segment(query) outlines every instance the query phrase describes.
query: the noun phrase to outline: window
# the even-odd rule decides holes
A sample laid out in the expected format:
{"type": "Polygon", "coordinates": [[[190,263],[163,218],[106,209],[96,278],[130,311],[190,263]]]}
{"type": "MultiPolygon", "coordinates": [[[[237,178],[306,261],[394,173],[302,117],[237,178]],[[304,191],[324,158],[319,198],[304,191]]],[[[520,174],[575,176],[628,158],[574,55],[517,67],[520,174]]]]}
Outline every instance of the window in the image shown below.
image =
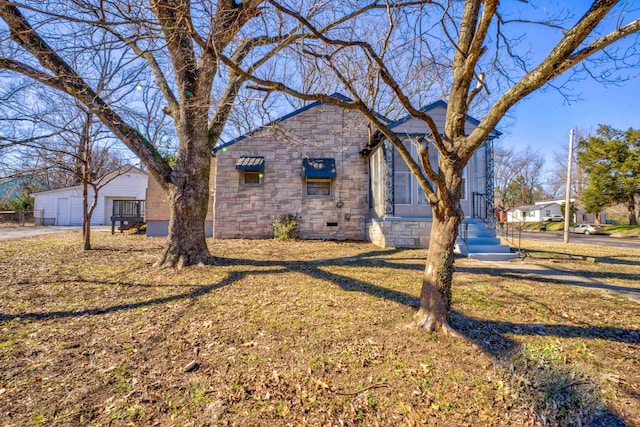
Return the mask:
{"type": "Polygon", "coordinates": [[[394,191],[395,203],[398,204],[410,205],[412,201],[411,194],[411,174],[408,172],[394,172],[395,177],[394,182],[394,191]]]}
{"type": "Polygon", "coordinates": [[[329,158],[307,158],[303,160],[303,177],[305,178],[306,192],[306,196],[319,197],[323,197],[331,196],[332,179],[337,177],[335,159],[329,158]]]}
{"type": "MultiPolygon", "coordinates": [[[[433,169],[437,171],[439,168],[438,164],[439,158],[439,153],[432,141],[429,141],[429,162],[433,169]]],[[[420,187],[418,185],[418,205],[429,205],[428,200],[427,202],[426,196],[420,187]]],[[[416,149],[414,146],[415,155],[414,156],[417,160],[419,157],[416,149]]],[[[433,185],[430,179],[429,182],[433,185]]],[[[425,169],[421,167],[422,171],[425,169]]],[[[421,163],[418,161],[419,165],[421,163]]]]}
{"type": "MultiPolygon", "coordinates": [[[[412,184],[411,173],[408,167],[398,151],[394,148],[393,164],[394,180],[394,200],[395,204],[410,205],[412,202],[412,184]]],[[[411,142],[406,140],[402,143],[411,154],[411,142]]]]}
{"type": "Polygon", "coordinates": [[[243,174],[243,184],[246,185],[259,185],[263,183],[262,179],[263,177],[263,173],[259,172],[249,171],[245,171],[243,174]]]}
{"type": "Polygon", "coordinates": [[[383,156],[382,149],[378,148],[370,158],[371,171],[370,178],[371,182],[370,187],[371,192],[369,200],[369,205],[371,209],[379,206],[383,206],[385,202],[385,178],[383,175],[384,171],[383,162],[384,161],[383,156]]]}
{"type": "Polygon", "coordinates": [[[264,157],[254,156],[241,156],[236,163],[236,168],[241,174],[241,183],[244,185],[260,185],[263,183],[264,167],[264,157]]]}
{"type": "Polygon", "coordinates": [[[331,196],[331,178],[306,178],[306,196],[331,196]]]}
{"type": "Polygon", "coordinates": [[[462,200],[466,200],[467,198],[467,168],[465,167],[462,172],[462,178],[460,195],[460,199],[462,200]]]}

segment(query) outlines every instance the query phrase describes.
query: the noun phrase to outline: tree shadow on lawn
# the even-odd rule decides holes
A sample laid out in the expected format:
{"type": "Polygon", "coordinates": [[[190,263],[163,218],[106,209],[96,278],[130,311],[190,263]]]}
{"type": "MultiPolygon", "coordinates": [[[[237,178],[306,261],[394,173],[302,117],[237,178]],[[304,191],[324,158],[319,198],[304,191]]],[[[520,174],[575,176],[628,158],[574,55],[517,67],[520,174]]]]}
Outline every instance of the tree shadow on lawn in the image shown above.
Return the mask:
{"type": "MultiPolygon", "coordinates": [[[[621,265],[638,266],[639,263],[638,256],[626,255],[622,255],[614,257],[612,256],[600,256],[594,255],[586,256],[563,252],[552,252],[534,249],[526,249],[525,247],[526,254],[534,259],[543,260],[550,260],[550,258],[542,257],[536,258],[535,254],[547,254],[552,253],[559,256],[563,256],[572,261],[579,260],[584,260],[588,257],[595,259],[597,263],[616,265],[621,265]]],[[[624,250],[621,247],[620,250],[624,250]]]]}
{"type": "MultiPolygon", "coordinates": [[[[575,271],[554,268],[548,276],[543,275],[544,271],[533,269],[521,268],[517,270],[507,269],[502,269],[494,267],[477,267],[456,267],[456,272],[460,272],[470,274],[482,274],[495,277],[508,278],[518,280],[534,280],[540,283],[545,283],[576,286],[617,292],[637,294],[640,295],[640,287],[636,288],[609,284],[597,282],[587,282],[580,280],[580,276],[576,276],[575,271]]],[[[608,275],[588,272],[584,272],[584,277],[595,279],[600,276],[607,278],[612,278],[632,280],[636,280],[637,276],[632,274],[610,274],[608,275]]]]}
{"type": "MultiPolygon", "coordinates": [[[[103,308],[88,309],[73,311],[60,311],[38,312],[11,314],[0,313],[0,322],[16,319],[22,319],[37,320],[102,315],[117,312],[131,310],[144,307],[154,306],[187,299],[195,299],[241,280],[244,276],[249,275],[268,274],[282,272],[287,270],[272,270],[268,271],[260,270],[253,271],[231,272],[227,277],[216,283],[203,286],[198,286],[189,292],[185,292],[164,297],[129,303],[114,305],[103,308]]],[[[139,285],[116,282],[114,285],[123,286],[130,286],[134,287],[139,285]]]]}
{"type": "MultiPolygon", "coordinates": [[[[451,313],[451,324],[462,337],[493,357],[502,366],[512,366],[517,363],[522,365],[511,380],[517,388],[516,379],[528,375],[526,362],[513,362],[522,358],[522,345],[508,336],[553,336],[561,338],[602,339],[617,342],[640,344],[640,335],[638,331],[607,327],[548,324],[517,323],[474,318],[453,309],[451,313]]],[[[289,270],[306,274],[314,278],[333,283],[348,292],[359,292],[399,303],[417,309],[419,305],[419,297],[404,292],[379,286],[347,276],[328,271],[324,267],[356,265],[366,267],[418,270],[424,269],[423,265],[395,263],[393,258],[385,259],[373,257],[390,253],[374,251],[355,257],[310,261],[260,261],[225,258],[218,258],[219,264],[228,266],[243,265],[270,267],[278,265],[289,270]]],[[[552,424],[574,424],[574,417],[584,409],[575,401],[581,402],[580,393],[589,393],[582,390],[573,390],[574,386],[578,387],[583,382],[571,380],[572,375],[558,368],[550,367],[536,390],[530,389],[521,389],[523,393],[530,394],[528,401],[536,402],[539,417],[543,412],[557,411],[555,419],[546,420],[552,424]],[[569,408],[565,414],[564,409],[569,408]]],[[[593,426],[626,426],[624,420],[609,408],[604,412],[596,412],[588,425],[593,426]]],[[[605,404],[593,394],[592,408],[606,408],[605,404]]]]}
{"type": "MultiPolygon", "coordinates": [[[[221,258],[216,259],[218,266],[234,266],[271,267],[267,270],[255,269],[251,270],[231,272],[227,277],[216,283],[197,287],[191,291],[165,297],[95,309],[89,309],[77,311],[63,311],[42,313],[0,314],[0,322],[16,319],[31,319],[36,320],[101,315],[188,299],[195,299],[237,282],[247,275],[279,274],[289,272],[301,273],[333,284],[348,292],[359,292],[398,303],[415,309],[419,307],[419,298],[406,292],[390,289],[340,274],[334,273],[322,268],[328,266],[346,266],[371,267],[415,270],[422,269],[423,265],[392,262],[395,259],[374,258],[391,254],[395,251],[372,251],[354,257],[301,261],[247,260],[243,259],[221,258]]],[[[542,335],[566,338],[603,339],[611,341],[638,344],[640,340],[638,331],[592,326],[517,323],[474,318],[455,310],[451,314],[451,324],[461,336],[495,358],[499,363],[509,363],[522,345],[507,335],[542,335]]],[[[562,380],[566,377],[561,374],[554,376],[553,383],[543,385],[552,402],[556,393],[565,393],[573,385],[562,380]],[[557,382],[557,376],[561,377],[560,383],[557,382]]],[[[589,425],[596,426],[624,426],[625,422],[616,414],[610,411],[600,415],[589,425]]],[[[483,269],[470,269],[469,274],[484,273],[483,269]]],[[[513,277],[502,273],[502,277],[513,277]]],[[[599,401],[601,407],[606,406],[599,401]]],[[[531,400],[537,400],[534,395],[531,400]]]]}

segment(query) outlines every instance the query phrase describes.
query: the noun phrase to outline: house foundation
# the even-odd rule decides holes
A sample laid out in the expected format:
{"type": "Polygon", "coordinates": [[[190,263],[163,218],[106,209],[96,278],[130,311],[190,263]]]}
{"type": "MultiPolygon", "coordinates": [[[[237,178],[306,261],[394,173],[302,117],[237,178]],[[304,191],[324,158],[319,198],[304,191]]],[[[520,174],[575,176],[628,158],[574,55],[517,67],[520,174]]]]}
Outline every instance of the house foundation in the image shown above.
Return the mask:
{"type": "Polygon", "coordinates": [[[429,241],[432,224],[431,218],[384,217],[378,218],[371,218],[366,221],[366,229],[367,237],[373,244],[383,247],[424,248],[429,247],[429,241]]]}

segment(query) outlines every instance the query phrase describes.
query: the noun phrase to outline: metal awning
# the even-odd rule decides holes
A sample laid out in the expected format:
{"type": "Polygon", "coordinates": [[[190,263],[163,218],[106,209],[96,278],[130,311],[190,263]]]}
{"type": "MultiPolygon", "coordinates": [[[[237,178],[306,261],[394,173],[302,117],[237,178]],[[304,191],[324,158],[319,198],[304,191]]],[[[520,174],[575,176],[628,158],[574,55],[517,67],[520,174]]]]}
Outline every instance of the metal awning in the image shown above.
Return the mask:
{"type": "Polygon", "coordinates": [[[264,172],[264,157],[260,156],[243,156],[238,159],[235,166],[236,170],[249,171],[260,172],[264,172]]]}
{"type": "Polygon", "coordinates": [[[335,178],[337,175],[335,163],[335,159],[331,158],[308,158],[303,160],[303,176],[307,178],[335,178]]]}

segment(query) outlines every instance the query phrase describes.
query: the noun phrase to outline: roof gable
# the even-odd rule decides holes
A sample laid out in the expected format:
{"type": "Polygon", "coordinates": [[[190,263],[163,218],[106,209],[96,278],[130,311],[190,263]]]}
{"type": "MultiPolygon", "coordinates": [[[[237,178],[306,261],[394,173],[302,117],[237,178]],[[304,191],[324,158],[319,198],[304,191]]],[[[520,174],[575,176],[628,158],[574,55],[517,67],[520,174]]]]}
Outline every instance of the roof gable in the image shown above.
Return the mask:
{"type": "MultiPolygon", "coordinates": [[[[410,115],[407,115],[387,125],[397,136],[421,137],[430,135],[431,133],[428,129],[426,123],[410,115]],[[414,125],[410,122],[415,119],[414,125]]],[[[421,108],[419,111],[427,113],[432,116],[437,125],[443,126],[448,104],[443,100],[438,100],[421,108]],[[434,117],[437,112],[440,117],[434,117]]],[[[361,152],[363,156],[367,156],[375,150],[385,138],[380,131],[376,131],[372,136],[365,148],[361,152]]],[[[468,114],[465,125],[469,125],[474,128],[481,122],[468,114]]],[[[492,140],[503,134],[495,129],[488,135],[487,140],[492,140]]]]}
{"type": "MultiPolygon", "coordinates": [[[[271,126],[285,121],[300,114],[319,106],[327,104],[325,101],[315,101],[303,107],[282,116],[260,127],[227,142],[221,142],[216,145],[213,150],[214,154],[224,148],[241,141],[266,129],[271,126]]],[[[345,102],[353,102],[353,100],[346,96],[337,92],[330,95],[329,96],[345,102]]],[[[391,122],[389,119],[381,115],[377,115],[382,121],[391,122]]]]}
{"type": "MultiPolygon", "coordinates": [[[[426,113],[432,112],[437,109],[442,109],[446,112],[448,105],[444,100],[438,100],[423,107],[418,111],[426,113]]],[[[418,119],[410,115],[407,115],[388,125],[389,128],[392,129],[397,127],[413,119],[418,120],[418,119]]],[[[481,122],[479,120],[467,114],[465,119],[474,126],[478,126],[481,122]]],[[[495,129],[489,134],[489,138],[494,138],[498,137],[503,134],[495,129]]]]}
{"type": "Polygon", "coordinates": [[[514,212],[515,210],[524,211],[535,211],[544,209],[552,205],[558,203],[549,203],[551,204],[543,205],[538,204],[530,205],[526,205],[520,206],[513,208],[514,212]]]}
{"type": "MultiPolygon", "coordinates": [[[[102,177],[98,181],[100,185],[106,185],[114,181],[125,178],[128,174],[133,173],[139,175],[148,176],[148,173],[137,167],[133,166],[126,166],[124,171],[121,169],[111,172],[102,177]]],[[[35,192],[32,194],[52,194],[58,192],[62,192],[66,191],[82,189],[84,185],[79,185],[49,190],[35,192]]]]}

